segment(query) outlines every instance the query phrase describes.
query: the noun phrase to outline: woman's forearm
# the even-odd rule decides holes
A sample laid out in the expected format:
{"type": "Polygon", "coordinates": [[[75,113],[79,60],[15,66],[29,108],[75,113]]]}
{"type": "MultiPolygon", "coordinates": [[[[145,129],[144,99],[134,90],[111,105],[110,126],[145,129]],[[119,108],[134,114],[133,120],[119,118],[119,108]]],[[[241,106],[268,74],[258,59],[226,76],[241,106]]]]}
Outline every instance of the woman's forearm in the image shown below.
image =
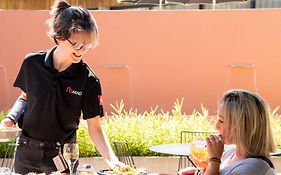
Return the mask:
{"type": "Polygon", "coordinates": [[[104,134],[102,130],[101,131],[95,132],[92,137],[92,139],[95,145],[102,156],[105,160],[112,161],[117,161],[117,159],[111,147],[107,137],[106,134],[104,134]]]}
{"type": "Polygon", "coordinates": [[[219,174],[220,163],[218,162],[210,161],[208,164],[208,165],[204,173],[204,175],[219,175],[220,173],[219,174]]]}
{"type": "Polygon", "coordinates": [[[108,139],[106,135],[103,131],[100,125],[100,122],[98,118],[88,119],[88,127],[90,136],[93,142],[97,148],[99,152],[106,161],[113,162],[118,161],[118,160],[113,151],[111,147],[108,139]]]}

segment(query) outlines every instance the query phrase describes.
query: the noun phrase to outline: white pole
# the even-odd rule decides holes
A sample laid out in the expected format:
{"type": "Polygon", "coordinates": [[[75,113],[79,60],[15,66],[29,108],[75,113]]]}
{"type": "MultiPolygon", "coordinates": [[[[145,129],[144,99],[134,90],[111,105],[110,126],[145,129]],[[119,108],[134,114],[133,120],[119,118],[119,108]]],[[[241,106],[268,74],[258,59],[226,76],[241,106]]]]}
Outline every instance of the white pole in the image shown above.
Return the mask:
{"type": "Polygon", "coordinates": [[[214,9],[215,11],[216,1],[217,0],[212,0],[213,11],[214,9]]]}

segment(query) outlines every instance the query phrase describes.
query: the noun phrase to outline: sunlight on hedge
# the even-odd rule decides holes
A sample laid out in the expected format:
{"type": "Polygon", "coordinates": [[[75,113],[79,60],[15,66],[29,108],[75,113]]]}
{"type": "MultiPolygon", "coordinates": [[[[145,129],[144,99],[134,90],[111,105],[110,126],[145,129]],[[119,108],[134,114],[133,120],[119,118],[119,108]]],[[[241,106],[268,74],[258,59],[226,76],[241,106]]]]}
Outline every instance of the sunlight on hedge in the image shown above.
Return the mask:
{"type": "Polygon", "coordinates": [[[165,143],[180,143],[180,130],[199,130],[203,131],[210,130],[214,130],[213,125],[207,119],[208,113],[206,109],[202,107],[202,113],[195,111],[190,115],[182,114],[181,109],[183,100],[180,102],[177,100],[172,111],[172,116],[167,112],[156,113],[157,107],[149,112],[146,112],[142,114],[139,114],[135,111],[124,111],[124,103],[116,104],[116,106],[111,105],[115,111],[111,117],[107,117],[103,122],[103,127],[107,133],[111,141],[127,141],[130,146],[133,155],[155,155],[147,149],[154,145],[165,143]]]}
{"type": "MultiPolygon", "coordinates": [[[[102,117],[102,126],[113,146],[113,141],[127,141],[134,156],[158,155],[156,153],[150,152],[148,148],[154,145],[165,143],[179,143],[180,139],[180,130],[190,130],[213,131],[214,127],[208,119],[207,121],[208,110],[201,105],[201,111],[193,111],[193,113],[189,115],[183,114],[182,111],[183,100],[176,100],[171,114],[162,110],[158,112],[158,107],[153,108],[149,111],[140,114],[135,110],[134,112],[131,108],[128,112],[125,109],[125,105],[122,101],[111,106],[114,112],[109,116],[102,117]]],[[[91,145],[85,121],[82,120],[78,131],[78,140],[80,147],[81,156],[95,156],[99,155],[96,149],[91,145]]]]}
{"type": "MultiPolygon", "coordinates": [[[[125,110],[125,105],[122,101],[111,106],[114,112],[109,116],[102,117],[102,127],[107,134],[113,147],[112,141],[127,141],[132,152],[133,156],[147,156],[160,155],[149,151],[149,147],[154,145],[168,143],[180,143],[180,130],[186,130],[209,131],[214,131],[214,121],[211,122],[208,111],[205,107],[201,106],[201,111],[193,111],[192,114],[187,115],[182,112],[183,99],[175,102],[171,112],[167,112],[157,108],[157,106],[141,114],[136,111],[138,110],[125,110]]],[[[92,143],[88,133],[86,120],[81,120],[81,122],[78,131],[78,140],[80,153],[80,157],[100,156],[100,155],[92,143]]],[[[273,132],[278,148],[281,148],[281,115],[277,114],[278,108],[274,110],[270,110],[270,114],[273,132]]],[[[0,143],[0,156],[4,154],[5,147],[7,143],[0,143]]],[[[8,111],[3,112],[3,110],[0,114],[0,120],[8,111]]]]}
{"type": "Polygon", "coordinates": [[[281,115],[279,114],[277,114],[277,112],[279,108],[278,106],[275,110],[270,111],[270,116],[272,129],[275,140],[275,141],[277,148],[281,149],[281,115]]]}
{"type": "MultiPolygon", "coordinates": [[[[159,155],[159,154],[149,151],[149,147],[159,144],[170,143],[180,143],[180,130],[186,130],[209,131],[214,131],[214,121],[210,121],[208,117],[209,114],[207,109],[201,106],[201,111],[194,111],[189,115],[183,114],[182,109],[183,101],[176,100],[173,109],[171,113],[158,110],[158,107],[153,108],[149,111],[140,114],[135,110],[131,109],[127,111],[125,109],[125,105],[122,101],[111,106],[114,111],[110,116],[103,117],[102,122],[102,127],[107,134],[112,144],[113,141],[127,141],[132,152],[133,156],[148,156],[159,155]]],[[[89,137],[80,138],[88,132],[84,127],[80,127],[79,132],[79,137],[80,148],[83,147],[81,156],[94,156],[99,155],[91,144],[88,143],[83,146],[84,142],[89,142],[89,137]]],[[[281,116],[275,112],[279,109],[277,108],[270,112],[273,131],[276,141],[276,145],[281,149],[281,116]]]]}

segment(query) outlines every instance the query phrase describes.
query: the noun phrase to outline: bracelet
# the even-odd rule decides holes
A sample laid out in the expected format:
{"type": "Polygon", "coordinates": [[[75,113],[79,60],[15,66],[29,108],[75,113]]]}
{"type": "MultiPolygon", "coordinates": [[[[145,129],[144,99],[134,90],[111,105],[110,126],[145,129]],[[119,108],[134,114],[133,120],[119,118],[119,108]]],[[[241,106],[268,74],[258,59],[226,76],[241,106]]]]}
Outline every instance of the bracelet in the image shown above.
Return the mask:
{"type": "Polygon", "coordinates": [[[221,163],[221,160],[220,159],[215,157],[211,157],[210,159],[209,157],[209,162],[214,162],[221,163]]]}

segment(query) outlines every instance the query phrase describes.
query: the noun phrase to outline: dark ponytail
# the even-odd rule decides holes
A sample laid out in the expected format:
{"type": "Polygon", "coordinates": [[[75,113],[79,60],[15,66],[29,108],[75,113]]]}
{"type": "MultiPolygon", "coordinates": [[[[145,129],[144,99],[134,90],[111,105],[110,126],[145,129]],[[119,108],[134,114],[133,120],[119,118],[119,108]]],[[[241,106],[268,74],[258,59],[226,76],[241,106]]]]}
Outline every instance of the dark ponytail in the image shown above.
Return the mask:
{"type": "Polygon", "coordinates": [[[53,5],[50,13],[51,17],[47,22],[49,26],[50,30],[49,29],[48,35],[52,38],[53,38],[57,45],[57,40],[65,40],[69,38],[73,32],[93,32],[97,42],[98,40],[98,29],[95,20],[87,10],[81,7],[76,6],[72,6],[69,4],[64,0],[56,0],[53,5]]]}
{"type": "Polygon", "coordinates": [[[61,12],[63,10],[72,6],[65,1],[61,0],[55,0],[55,1],[52,7],[51,8],[50,15],[53,16],[58,16],[61,12]]]}

